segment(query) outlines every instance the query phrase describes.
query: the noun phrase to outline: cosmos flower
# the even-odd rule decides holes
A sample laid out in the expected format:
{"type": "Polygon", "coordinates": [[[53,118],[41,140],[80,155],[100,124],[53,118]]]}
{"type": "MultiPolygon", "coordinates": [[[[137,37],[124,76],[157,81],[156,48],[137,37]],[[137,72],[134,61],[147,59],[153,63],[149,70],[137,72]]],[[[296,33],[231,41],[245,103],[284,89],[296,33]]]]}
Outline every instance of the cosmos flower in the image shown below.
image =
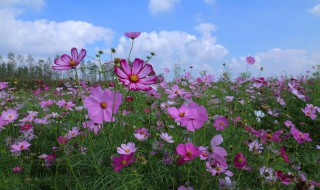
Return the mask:
{"type": "Polygon", "coordinates": [[[160,139],[161,138],[165,141],[169,143],[173,143],[175,141],[172,140],[172,136],[168,135],[168,133],[161,133],[160,135],[160,139]]]}
{"type": "Polygon", "coordinates": [[[112,157],[113,163],[111,165],[116,168],[113,170],[116,172],[119,172],[122,168],[127,166],[131,164],[136,161],[136,158],[133,158],[134,153],[130,153],[132,154],[122,154],[117,157],[112,157]]]}
{"type": "Polygon", "coordinates": [[[135,144],[131,142],[130,142],[126,144],[121,144],[121,147],[117,147],[117,152],[120,154],[128,155],[135,152],[137,149],[135,146],[135,144]]]}
{"type": "Polygon", "coordinates": [[[141,32],[125,32],[125,36],[133,40],[140,36],[141,32]]]}
{"type": "Polygon", "coordinates": [[[80,53],[78,55],[78,52],[76,48],[72,48],[71,51],[71,58],[69,55],[65,54],[64,54],[59,58],[54,60],[54,62],[56,65],[57,66],[52,66],[52,69],[55,70],[67,70],[76,68],[84,58],[85,57],[87,52],[86,51],[85,49],[81,49],[80,53]]]}
{"type": "Polygon", "coordinates": [[[138,91],[148,91],[152,89],[151,85],[156,83],[157,77],[155,76],[148,76],[152,73],[154,73],[152,65],[148,64],[144,64],[144,61],[138,58],[137,58],[133,61],[131,69],[127,60],[123,59],[119,62],[121,67],[115,66],[114,69],[115,74],[118,76],[119,81],[123,83],[125,86],[129,88],[129,90],[138,91]]]}

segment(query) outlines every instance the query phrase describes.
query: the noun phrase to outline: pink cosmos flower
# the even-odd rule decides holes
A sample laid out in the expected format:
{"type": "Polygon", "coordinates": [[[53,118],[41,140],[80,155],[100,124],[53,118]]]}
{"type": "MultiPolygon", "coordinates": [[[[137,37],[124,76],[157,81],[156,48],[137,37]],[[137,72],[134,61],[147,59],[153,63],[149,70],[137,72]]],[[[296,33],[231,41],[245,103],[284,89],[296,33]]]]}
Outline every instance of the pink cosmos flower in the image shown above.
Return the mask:
{"type": "Polygon", "coordinates": [[[226,161],[225,157],[227,156],[227,151],[223,148],[217,146],[219,145],[223,142],[223,138],[221,134],[218,134],[213,137],[211,141],[211,146],[212,152],[210,156],[209,155],[210,159],[211,159],[215,160],[219,162],[224,162],[226,161]]]}
{"type": "Polygon", "coordinates": [[[71,58],[69,55],[65,54],[64,54],[59,58],[54,60],[54,63],[58,66],[52,66],[52,69],[57,70],[64,70],[75,69],[80,63],[84,58],[86,55],[86,51],[85,49],[81,49],[80,53],[78,55],[78,52],[76,48],[72,48],[71,51],[71,58]]]}
{"type": "Polygon", "coordinates": [[[125,36],[133,40],[138,37],[140,36],[141,32],[125,32],[125,36]]]}
{"type": "Polygon", "coordinates": [[[211,160],[212,161],[207,161],[206,164],[206,170],[212,174],[212,176],[217,176],[224,173],[226,175],[230,177],[234,176],[232,175],[234,174],[230,171],[226,169],[228,169],[228,164],[225,162],[218,162],[211,160]]]}
{"type": "Polygon", "coordinates": [[[28,150],[28,149],[31,145],[30,143],[26,141],[21,141],[23,142],[19,142],[16,144],[11,145],[11,150],[9,150],[13,153],[16,153],[21,151],[24,150],[28,150]]]}
{"type": "Polygon", "coordinates": [[[103,122],[104,121],[109,122],[114,121],[114,119],[113,115],[117,113],[119,108],[122,103],[122,96],[118,91],[114,92],[113,92],[108,89],[102,90],[101,87],[96,87],[98,88],[93,89],[91,95],[88,97],[84,97],[84,105],[88,110],[88,115],[91,120],[95,123],[102,124],[103,122]]]}
{"type": "Polygon", "coordinates": [[[246,56],[246,61],[249,65],[253,65],[255,62],[255,61],[254,57],[250,56],[248,56],[247,58],[246,56]]]}
{"type": "Polygon", "coordinates": [[[80,132],[78,127],[72,127],[72,130],[69,130],[66,137],[67,137],[68,141],[69,140],[76,137],[77,136],[81,134],[81,132],[80,132]]]}
{"type": "Polygon", "coordinates": [[[134,153],[132,153],[128,155],[122,154],[117,157],[112,157],[113,163],[111,164],[114,168],[115,167],[114,171],[117,172],[121,170],[122,168],[127,166],[131,164],[136,161],[136,158],[133,158],[134,153]]]}
{"type": "Polygon", "coordinates": [[[8,87],[8,82],[0,82],[0,90],[2,90],[8,87]]]}
{"type": "Polygon", "coordinates": [[[280,150],[281,155],[285,162],[290,163],[290,161],[287,154],[286,153],[284,147],[281,147],[280,150]]]}
{"type": "Polygon", "coordinates": [[[60,107],[67,109],[72,111],[72,107],[76,105],[70,101],[68,102],[66,102],[63,98],[62,100],[58,100],[56,104],[60,107]]]}
{"type": "Polygon", "coordinates": [[[120,62],[121,69],[117,66],[114,67],[114,71],[115,73],[118,77],[119,81],[123,83],[125,86],[129,88],[129,90],[140,91],[138,90],[144,91],[148,91],[153,89],[149,86],[156,83],[157,77],[155,76],[147,76],[154,72],[153,69],[152,65],[148,64],[144,64],[144,61],[138,58],[137,58],[133,61],[132,66],[132,68],[130,68],[129,64],[126,59],[122,59],[120,62]]]}
{"type": "Polygon", "coordinates": [[[285,174],[284,175],[282,171],[277,171],[275,174],[276,178],[280,179],[283,184],[288,185],[290,184],[291,180],[290,181],[290,176],[285,174]]]}
{"type": "Polygon", "coordinates": [[[177,154],[178,154],[183,157],[184,161],[187,161],[192,160],[196,157],[197,157],[203,153],[199,150],[200,149],[192,144],[192,143],[188,142],[190,143],[183,144],[179,144],[176,148],[176,150],[177,154]]]}
{"type": "Polygon", "coordinates": [[[227,118],[226,118],[222,116],[218,116],[216,120],[215,120],[213,125],[216,129],[217,130],[224,130],[225,128],[225,127],[229,126],[229,124],[227,118]]]}
{"type": "Polygon", "coordinates": [[[170,95],[167,97],[170,99],[172,99],[176,97],[181,97],[185,94],[187,94],[187,92],[183,89],[179,87],[179,86],[175,84],[176,85],[173,85],[171,89],[166,89],[165,92],[170,95]]]}
{"type": "Polygon", "coordinates": [[[22,172],[23,168],[19,166],[17,166],[12,169],[13,173],[17,173],[22,172]]]}
{"type": "Polygon", "coordinates": [[[174,143],[173,139],[172,141],[172,136],[168,135],[168,133],[161,133],[160,135],[160,139],[161,138],[165,141],[169,143],[174,143]]]}
{"type": "Polygon", "coordinates": [[[193,187],[191,187],[179,186],[177,190],[194,190],[193,187]]]}
{"type": "Polygon", "coordinates": [[[210,154],[208,150],[208,147],[206,147],[200,146],[199,149],[202,153],[200,156],[200,160],[204,160],[208,159],[209,154],[210,154]]]}
{"type": "Polygon", "coordinates": [[[170,107],[168,108],[168,112],[171,118],[175,119],[175,122],[181,122],[184,117],[185,117],[185,113],[189,111],[189,109],[187,105],[186,104],[182,104],[180,108],[170,107]]]}
{"type": "Polygon", "coordinates": [[[18,117],[19,114],[18,114],[16,110],[10,109],[6,110],[8,111],[2,111],[1,117],[6,121],[10,122],[14,122],[18,117]]]}
{"type": "Polygon", "coordinates": [[[200,106],[196,103],[195,102],[191,102],[189,105],[189,107],[188,111],[186,111],[184,117],[181,122],[181,126],[186,126],[187,130],[192,131],[199,130],[208,119],[208,115],[204,106],[200,106]]]}
{"type": "Polygon", "coordinates": [[[135,152],[137,149],[135,146],[135,144],[131,142],[130,142],[126,144],[121,144],[121,147],[117,147],[117,151],[119,154],[128,155],[135,152]]]}
{"type": "Polygon", "coordinates": [[[239,153],[235,155],[234,162],[234,166],[237,168],[246,169],[244,170],[251,171],[251,167],[247,167],[247,165],[245,164],[247,164],[245,156],[241,153],[239,153]]]}
{"type": "MultiPolygon", "coordinates": [[[[4,126],[9,124],[9,121],[5,120],[0,114],[0,128],[4,126]]],[[[1,128],[0,130],[1,132],[1,128]]]]}
{"type": "Polygon", "coordinates": [[[311,140],[313,139],[309,138],[309,134],[307,133],[303,133],[296,129],[295,127],[291,127],[290,133],[291,133],[298,143],[302,144],[306,141],[313,141],[311,140]]]}
{"type": "Polygon", "coordinates": [[[102,127],[102,125],[97,123],[95,123],[91,121],[86,121],[88,122],[83,122],[82,126],[84,127],[82,128],[88,128],[89,131],[94,131],[94,134],[97,135],[102,127]]]}

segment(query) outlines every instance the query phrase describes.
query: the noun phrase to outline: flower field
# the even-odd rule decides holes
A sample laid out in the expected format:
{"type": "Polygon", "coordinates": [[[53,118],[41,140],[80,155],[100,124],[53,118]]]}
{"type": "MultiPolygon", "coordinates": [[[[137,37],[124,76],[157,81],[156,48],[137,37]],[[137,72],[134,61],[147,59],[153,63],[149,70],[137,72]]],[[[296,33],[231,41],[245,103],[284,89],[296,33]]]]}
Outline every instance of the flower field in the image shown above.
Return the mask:
{"type": "MultiPolygon", "coordinates": [[[[53,70],[70,70],[75,73],[76,78],[58,86],[51,86],[44,83],[36,90],[16,88],[14,84],[4,81],[0,82],[0,183],[0,189],[151,189],[196,189],[315,189],[320,188],[320,115],[320,80],[318,70],[297,76],[281,76],[273,78],[259,76],[253,77],[248,73],[233,79],[226,73],[215,79],[210,73],[195,78],[187,71],[169,82],[161,75],[157,75],[153,69],[152,60],[153,53],[145,60],[138,58],[131,58],[131,50],[128,58],[114,58],[109,63],[114,67],[112,80],[95,82],[85,81],[78,76],[78,67],[86,56],[86,50],[73,48],[70,55],[65,54],[54,60],[53,70]]],[[[133,41],[138,40],[139,32],[125,33],[133,41]]],[[[254,57],[249,56],[245,67],[255,63],[254,57]]],[[[106,69],[99,59],[101,70],[106,69]]]]}

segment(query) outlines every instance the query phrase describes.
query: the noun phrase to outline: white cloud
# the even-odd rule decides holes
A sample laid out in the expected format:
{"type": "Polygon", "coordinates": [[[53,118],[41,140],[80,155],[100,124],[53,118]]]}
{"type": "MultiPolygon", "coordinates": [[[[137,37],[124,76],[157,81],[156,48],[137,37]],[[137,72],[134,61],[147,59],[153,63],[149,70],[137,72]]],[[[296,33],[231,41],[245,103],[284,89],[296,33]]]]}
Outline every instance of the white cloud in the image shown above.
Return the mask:
{"type": "Polygon", "coordinates": [[[5,53],[12,52],[22,54],[35,54],[39,56],[53,56],[70,50],[72,47],[83,48],[88,44],[94,43],[98,41],[104,41],[109,44],[113,38],[113,31],[103,27],[95,26],[90,23],[82,21],[76,21],[70,20],[62,22],[58,22],[46,20],[45,19],[32,21],[25,21],[16,19],[16,15],[22,13],[22,9],[18,8],[15,3],[22,3],[27,6],[37,9],[43,6],[43,0],[18,0],[8,1],[0,0],[0,24],[3,26],[0,31],[0,52],[5,53]]]}
{"type": "MultiPolygon", "coordinates": [[[[197,36],[180,31],[168,31],[152,32],[148,33],[144,32],[135,40],[133,53],[132,51],[131,59],[137,57],[144,58],[152,51],[156,53],[156,56],[150,61],[154,66],[158,72],[162,72],[166,67],[173,71],[174,65],[179,64],[182,68],[186,69],[190,66],[194,67],[195,72],[206,70],[210,73],[214,73],[217,67],[221,65],[223,58],[227,55],[228,51],[224,46],[217,44],[214,36],[209,33],[215,29],[214,25],[208,23],[197,25],[196,30],[198,30],[200,35],[197,36]]],[[[131,44],[131,40],[125,37],[121,37],[117,48],[118,56],[126,58],[128,55],[131,44]]]]}
{"type": "Polygon", "coordinates": [[[309,12],[317,16],[320,16],[320,4],[317,4],[317,5],[313,7],[313,8],[309,10],[309,12]]]}
{"type": "MultiPolygon", "coordinates": [[[[292,75],[294,76],[303,73],[308,70],[312,70],[312,66],[320,64],[320,52],[315,52],[311,53],[301,49],[287,49],[275,48],[267,51],[258,53],[256,55],[252,55],[255,57],[256,61],[255,65],[249,65],[249,70],[253,75],[253,77],[257,77],[261,67],[263,67],[262,76],[279,76],[284,74],[288,75],[292,75]]],[[[245,72],[247,63],[245,61],[245,57],[241,57],[237,59],[234,58],[230,61],[233,72],[236,75],[241,72],[245,72]]]]}
{"type": "Polygon", "coordinates": [[[149,5],[148,5],[150,13],[153,14],[159,14],[157,13],[168,11],[174,8],[180,1],[181,0],[149,0],[149,5]]]}

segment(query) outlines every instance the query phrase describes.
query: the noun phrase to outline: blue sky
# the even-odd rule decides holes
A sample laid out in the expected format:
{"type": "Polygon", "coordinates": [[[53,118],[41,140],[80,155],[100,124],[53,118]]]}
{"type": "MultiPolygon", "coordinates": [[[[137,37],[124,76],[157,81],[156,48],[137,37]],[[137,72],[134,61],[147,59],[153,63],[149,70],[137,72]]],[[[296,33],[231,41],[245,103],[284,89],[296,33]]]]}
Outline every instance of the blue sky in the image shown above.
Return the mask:
{"type": "MultiPolygon", "coordinates": [[[[0,32],[0,53],[5,56],[8,52],[25,55],[31,54],[35,57],[45,57],[68,53],[72,47],[85,48],[92,57],[98,49],[107,50],[112,47],[116,48],[118,52],[116,56],[127,58],[131,42],[123,36],[124,32],[131,31],[142,31],[141,36],[136,40],[132,57],[144,58],[153,50],[157,55],[151,62],[158,73],[166,67],[172,70],[175,63],[179,63],[182,68],[188,70],[192,64],[194,74],[202,70],[217,76],[222,72],[222,63],[229,63],[232,71],[235,75],[246,70],[245,57],[250,55],[256,58],[256,64],[248,68],[254,75],[258,75],[260,67],[265,67],[262,76],[280,75],[284,73],[296,75],[312,68],[313,65],[320,64],[320,0],[241,0],[151,0],[133,1],[129,0],[115,1],[109,1],[93,0],[89,1],[59,0],[0,0],[0,22],[2,26],[0,32]]],[[[109,56],[102,57],[107,61],[109,56]]]]}

